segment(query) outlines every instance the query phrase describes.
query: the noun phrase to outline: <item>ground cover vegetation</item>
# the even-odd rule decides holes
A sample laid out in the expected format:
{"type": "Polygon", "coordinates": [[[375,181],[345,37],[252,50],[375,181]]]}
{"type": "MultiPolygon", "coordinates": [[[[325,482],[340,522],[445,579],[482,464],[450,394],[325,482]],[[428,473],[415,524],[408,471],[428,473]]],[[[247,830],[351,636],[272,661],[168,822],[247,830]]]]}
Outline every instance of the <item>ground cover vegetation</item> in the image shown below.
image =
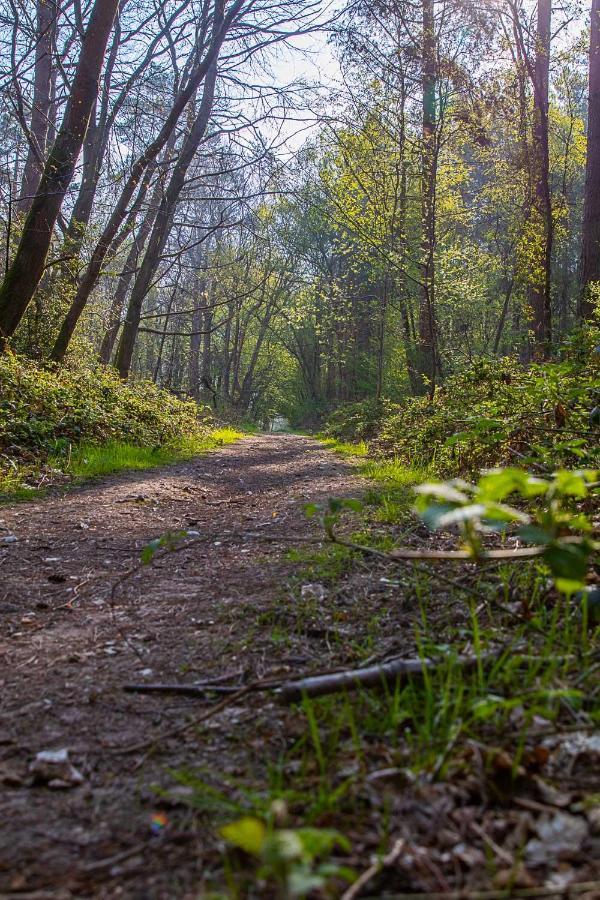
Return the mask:
{"type": "MultiPolygon", "coordinates": [[[[600,896],[600,657],[599,489],[600,457],[600,6],[548,1],[381,0],[330,5],[319,0],[89,0],[0,0],[0,130],[0,213],[5,236],[0,253],[0,495],[9,500],[35,498],[49,485],[187,460],[276,422],[314,433],[350,473],[340,496],[306,491],[302,530],[267,532],[292,515],[266,475],[271,459],[236,456],[240,471],[214,468],[198,502],[214,509],[213,525],[171,507],[188,501],[173,479],[168,517],[136,518],[135,559],[109,588],[110,622],[135,663],[143,661],[114,608],[120,590],[203,547],[239,542],[232,566],[280,565],[281,581],[247,609],[232,607],[211,581],[217,626],[205,683],[190,685],[186,660],[169,661],[181,685],[154,685],[161,697],[183,687],[208,704],[201,716],[222,732],[236,731],[231,704],[255,702],[261,724],[260,754],[248,734],[223,762],[165,766],[150,793],[159,809],[153,836],[180,820],[200,844],[206,865],[198,888],[217,896],[588,897],[600,896]],[[241,543],[274,543],[275,559],[241,543]],[[228,659],[248,660],[230,676],[228,659]],[[332,73],[316,83],[314,65],[332,73]],[[242,505],[235,527],[228,508],[242,505]]],[[[275,438],[284,478],[304,478],[298,456],[316,452],[303,438],[290,437],[289,451],[275,438]]],[[[1,521],[0,566],[20,551],[19,540],[1,521]]],[[[52,628],[93,577],[88,571],[72,596],[51,610],[52,628]]],[[[193,732],[194,719],[175,731],[184,747],[193,732]]],[[[188,896],[174,872],[175,896],[188,896]]],[[[143,779],[145,755],[134,770],[143,779]]]]}

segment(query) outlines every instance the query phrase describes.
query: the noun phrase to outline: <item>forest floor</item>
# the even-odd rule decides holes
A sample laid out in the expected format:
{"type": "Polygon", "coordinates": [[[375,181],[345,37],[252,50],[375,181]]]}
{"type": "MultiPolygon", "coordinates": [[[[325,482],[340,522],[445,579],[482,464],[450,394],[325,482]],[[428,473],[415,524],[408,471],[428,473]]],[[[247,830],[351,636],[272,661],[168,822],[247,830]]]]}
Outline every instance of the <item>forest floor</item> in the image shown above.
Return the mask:
{"type": "MultiPolygon", "coordinates": [[[[269,694],[234,696],[203,724],[196,723],[216,698],[124,693],[124,684],[217,681],[217,685],[244,686],[256,679],[294,676],[398,653],[415,656],[414,624],[420,610],[406,601],[401,583],[357,562],[349,572],[340,554],[337,588],[323,587],[313,561],[302,561],[303,540],[321,538],[319,523],[305,517],[303,505],[363,493],[367,487],[352,466],[313,440],[292,434],[249,437],[216,453],[169,467],[109,477],[35,502],[0,508],[0,797],[0,897],[71,899],[75,897],[171,899],[237,895],[223,874],[223,847],[217,835],[219,823],[236,818],[236,785],[255,785],[254,808],[269,802],[268,772],[308,730],[301,710],[282,706],[269,694]],[[38,753],[65,749],[70,759],[58,772],[35,760],[38,753]],[[146,565],[140,561],[144,546],[170,532],[174,545],[159,547],[146,565]],[[181,773],[200,772],[197,784],[181,773]],[[202,798],[202,778],[210,785],[202,798]]],[[[463,771],[484,766],[481,743],[461,759],[461,779],[449,786],[411,780],[373,724],[365,721],[371,743],[367,755],[334,762],[355,815],[341,816],[343,794],[332,788],[312,815],[313,824],[344,829],[353,849],[341,856],[360,873],[380,846],[387,822],[399,822],[408,842],[390,886],[444,892],[457,885],[507,888],[497,877],[503,868],[524,891],[546,884],[550,864],[557,889],[536,896],[560,897],[572,881],[595,883],[577,897],[600,898],[600,806],[577,812],[580,795],[563,771],[559,787],[538,785],[536,773],[554,751],[537,749],[518,803],[494,794],[513,763],[497,760],[492,778],[463,771]],[[521,864],[522,848],[533,839],[544,875],[536,880],[521,864]],[[551,835],[546,841],[536,826],[543,819],[551,835]],[[552,828],[567,838],[552,845],[552,828]],[[486,782],[479,797],[473,783],[486,782]]],[[[455,630],[469,626],[469,611],[432,604],[430,624],[444,641],[450,622],[455,630]]],[[[325,762],[316,738],[320,771],[303,773],[314,802],[325,762]]],[[[577,776],[600,793],[597,769],[589,760],[577,776]]],[[[292,782],[300,764],[292,759],[280,772],[292,782]]],[[[272,896],[259,888],[239,896],[272,896]]]]}

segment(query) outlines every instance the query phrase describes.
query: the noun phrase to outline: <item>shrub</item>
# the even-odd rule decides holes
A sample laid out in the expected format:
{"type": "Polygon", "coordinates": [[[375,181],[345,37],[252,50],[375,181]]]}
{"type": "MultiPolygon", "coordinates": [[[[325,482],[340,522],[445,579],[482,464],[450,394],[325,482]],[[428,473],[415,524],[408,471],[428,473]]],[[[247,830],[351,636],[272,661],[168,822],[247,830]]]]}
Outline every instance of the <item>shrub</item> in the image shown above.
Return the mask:
{"type": "Polygon", "coordinates": [[[174,446],[185,440],[205,433],[211,421],[210,412],[191,401],[184,401],[146,381],[124,384],[113,371],[101,365],[91,368],[44,368],[12,353],[8,353],[0,357],[0,473],[14,471],[15,461],[44,460],[51,454],[54,458],[83,441],[91,443],[121,442],[146,447],[174,446]]]}
{"type": "Polygon", "coordinates": [[[358,404],[338,410],[326,427],[326,433],[348,440],[370,439],[370,449],[386,456],[395,456],[405,464],[423,466],[434,463],[438,475],[454,475],[503,464],[550,468],[578,466],[597,467],[600,461],[600,353],[598,330],[590,328],[577,334],[564,349],[560,361],[525,368],[513,359],[480,358],[463,372],[450,378],[436,392],[432,402],[426,397],[411,398],[397,406],[382,401],[375,410],[372,403],[358,404]]]}

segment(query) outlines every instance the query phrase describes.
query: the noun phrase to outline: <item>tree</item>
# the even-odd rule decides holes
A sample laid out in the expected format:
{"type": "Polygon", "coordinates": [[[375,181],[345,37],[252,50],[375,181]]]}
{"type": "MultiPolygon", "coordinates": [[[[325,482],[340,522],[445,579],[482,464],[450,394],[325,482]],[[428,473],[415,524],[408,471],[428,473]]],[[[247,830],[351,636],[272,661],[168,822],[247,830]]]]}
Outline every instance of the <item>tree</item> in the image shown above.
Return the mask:
{"type": "Polygon", "coordinates": [[[162,253],[173,222],[173,216],[179,197],[184,186],[187,172],[207,128],[211,116],[218,70],[216,60],[211,66],[205,79],[203,92],[197,115],[183,145],[173,170],[169,184],[161,201],[140,269],[132,291],[123,329],[116,356],[116,365],[122,378],[126,378],[129,372],[143,304],[153,277],[159,265],[162,253]]]}
{"type": "Polygon", "coordinates": [[[419,307],[419,338],[417,364],[420,377],[428,380],[430,396],[433,396],[438,372],[437,349],[437,333],[435,311],[435,269],[436,213],[437,142],[436,124],[437,82],[437,54],[435,29],[434,0],[422,0],[422,66],[421,70],[422,92],[422,153],[421,194],[422,200],[421,295],[419,307]]]}
{"type": "Polygon", "coordinates": [[[99,80],[107,44],[118,6],[118,0],[95,0],[82,42],[79,60],[62,124],[46,161],[39,186],[25,221],[21,238],[14,258],[0,287],[0,339],[3,345],[16,329],[32,298],[42,275],[54,228],[68,187],[72,179],[76,162],[83,144],[93,105],[97,97],[99,80]]]}
{"type": "Polygon", "coordinates": [[[52,65],[53,42],[56,25],[57,12],[54,0],[37,0],[37,27],[34,72],[34,86],[30,126],[28,134],[29,148],[23,174],[19,207],[23,214],[27,212],[38,187],[45,160],[50,123],[50,113],[52,98],[52,65]]]}
{"type": "Polygon", "coordinates": [[[578,312],[581,319],[591,318],[595,308],[593,291],[600,283],[600,0],[592,0],[589,57],[589,88],[586,168],[582,244],[581,291],[578,312]]]}
{"type": "Polygon", "coordinates": [[[538,0],[535,61],[532,75],[534,110],[533,145],[533,193],[532,203],[533,243],[533,261],[532,276],[529,289],[529,302],[532,314],[533,354],[535,358],[547,358],[550,351],[551,335],[551,277],[553,230],[552,207],[549,173],[549,77],[552,0],[538,0]]]}

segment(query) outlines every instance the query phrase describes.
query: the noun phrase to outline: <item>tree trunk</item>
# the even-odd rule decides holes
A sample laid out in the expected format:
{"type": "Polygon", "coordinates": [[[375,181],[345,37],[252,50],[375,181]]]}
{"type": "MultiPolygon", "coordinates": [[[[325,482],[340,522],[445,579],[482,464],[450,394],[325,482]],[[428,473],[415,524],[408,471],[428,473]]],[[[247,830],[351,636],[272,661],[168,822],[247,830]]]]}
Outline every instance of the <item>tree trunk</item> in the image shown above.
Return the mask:
{"type": "Polygon", "coordinates": [[[419,308],[419,327],[417,361],[421,391],[428,390],[432,397],[435,389],[437,369],[437,342],[435,312],[435,275],[434,254],[435,250],[437,150],[436,127],[436,50],[434,0],[423,0],[422,11],[423,23],[422,70],[422,203],[421,292],[419,308]]]}
{"type": "Polygon", "coordinates": [[[210,307],[204,310],[203,323],[203,327],[204,331],[203,338],[202,354],[201,381],[203,387],[210,393],[213,404],[216,408],[217,402],[217,398],[211,375],[212,369],[212,343],[213,311],[210,307]]]}
{"type": "Polygon", "coordinates": [[[80,316],[99,277],[104,260],[111,246],[119,228],[127,216],[129,203],[139,182],[147,168],[164,148],[188,102],[195,93],[218,56],[227,32],[243,5],[244,0],[235,0],[224,19],[222,15],[222,2],[215,4],[218,8],[215,14],[215,24],[213,30],[213,38],[205,56],[192,73],[187,84],[174,101],[170,111],[158,135],[134,163],[115,207],[93,252],[89,263],[80,281],[76,295],[63,326],[68,333],[64,334],[65,345],[61,352],[63,356],[80,316]]]}
{"type": "Polygon", "coordinates": [[[49,135],[50,116],[52,101],[52,58],[53,40],[56,27],[57,8],[54,0],[37,0],[37,38],[35,58],[33,100],[30,127],[30,144],[24,169],[19,206],[19,210],[24,214],[28,212],[38,187],[44,165],[49,135]]]}
{"type": "Polygon", "coordinates": [[[185,182],[188,169],[208,126],[212,110],[217,73],[216,61],[210,68],[205,79],[202,100],[192,128],[185,140],[179,158],[174,167],[168,187],[158,210],[143,261],[132,291],[117,353],[116,364],[121,378],[128,378],[143,303],[159,264],[161,255],[167,239],[177,203],[185,182]]]}
{"type": "Polygon", "coordinates": [[[82,147],[93,105],[97,96],[99,79],[108,40],[118,5],[118,0],[96,0],[83,38],[80,56],[62,124],[45,166],[39,187],[24,224],[23,232],[13,261],[0,287],[0,336],[3,342],[13,334],[20,322],[41,279],[55,224],[67,190],[72,179],[76,162],[82,147]]]}
{"type": "MultiPolygon", "coordinates": [[[[204,280],[197,280],[197,296],[193,297],[195,305],[192,313],[190,343],[188,367],[188,386],[190,394],[195,400],[199,399],[201,390],[200,357],[202,342],[203,314],[201,303],[206,303],[205,284],[204,280]]],[[[200,270],[202,264],[201,258],[194,262],[200,270]]]]}
{"type": "Polygon", "coordinates": [[[549,174],[549,69],[551,30],[551,0],[538,0],[536,53],[533,76],[534,106],[533,145],[533,160],[534,172],[531,217],[533,255],[528,293],[533,339],[533,359],[545,359],[549,356],[551,339],[551,263],[553,236],[553,229],[549,174]]]}
{"type": "Polygon", "coordinates": [[[584,320],[591,318],[594,313],[594,299],[598,302],[598,296],[593,297],[593,287],[598,291],[600,284],[600,0],[592,0],[590,48],[589,53],[589,97],[588,112],[586,178],[585,183],[582,250],[581,293],[578,308],[579,317],[584,320]]]}

